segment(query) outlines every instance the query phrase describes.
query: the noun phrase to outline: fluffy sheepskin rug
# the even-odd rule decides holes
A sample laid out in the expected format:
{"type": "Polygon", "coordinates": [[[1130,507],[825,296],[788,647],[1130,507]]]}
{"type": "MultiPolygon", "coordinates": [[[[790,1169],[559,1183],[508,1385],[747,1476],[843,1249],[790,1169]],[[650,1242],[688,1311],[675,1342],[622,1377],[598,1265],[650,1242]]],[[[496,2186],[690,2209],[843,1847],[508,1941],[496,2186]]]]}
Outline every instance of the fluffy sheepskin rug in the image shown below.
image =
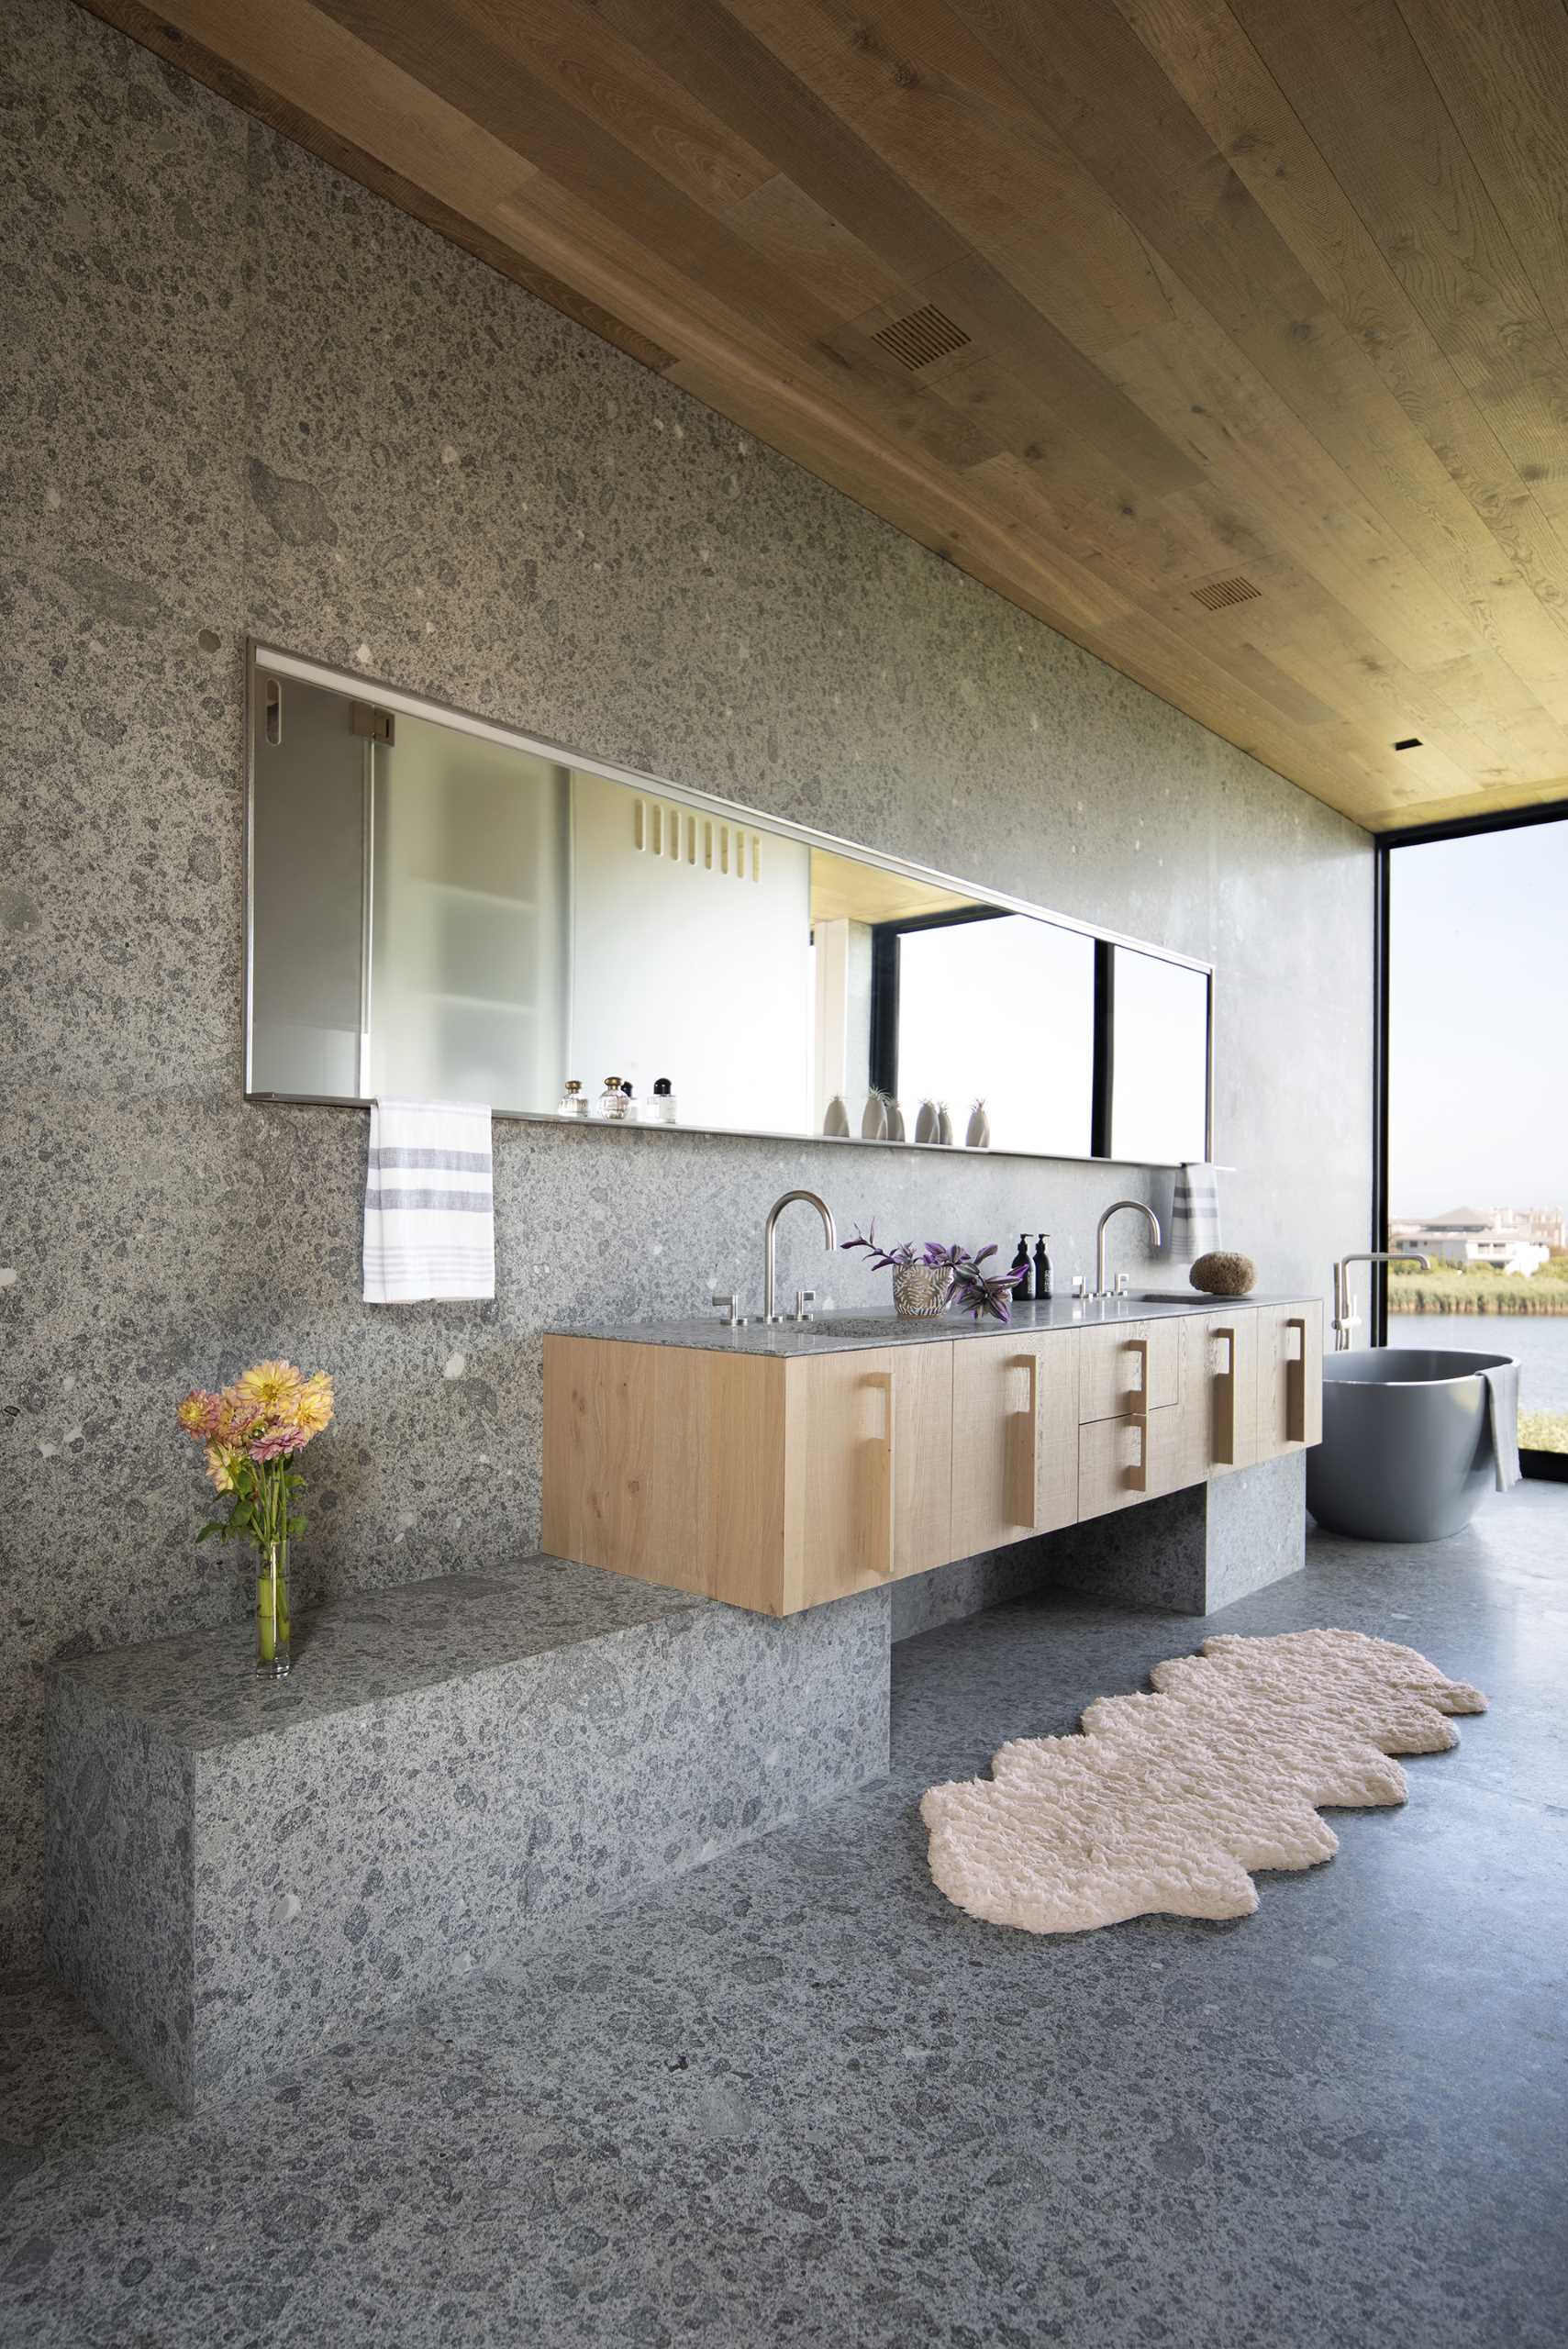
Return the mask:
{"type": "Polygon", "coordinates": [[[1084,1931],[1153,1911],[1220,1920],[1251,1913],[1259,1904],[1249,1869],[1302,1869],[1331,1858],[1339,1843],[1317,1808],[1399,1805],[1407,1797],[1406,1775],[1390,1754],[1441,1752],[1459,1742],[1444,1716],[1485,1712],[1486,1700],[1407,1647],[1350,1631],[1320,1630],[1264,1638],[1211,1637],[1198,1654],[1160,1664],[1151,1675],[1156,1693],[1099,1698],[1082,1714],[1083,1734],[1008,1742],[994,1756],[992,1779],[951,1783],[929,1790],[922,1802],[933,1881],[951,1900],[975,1917],[1040,1933],[1084,1931]]]}

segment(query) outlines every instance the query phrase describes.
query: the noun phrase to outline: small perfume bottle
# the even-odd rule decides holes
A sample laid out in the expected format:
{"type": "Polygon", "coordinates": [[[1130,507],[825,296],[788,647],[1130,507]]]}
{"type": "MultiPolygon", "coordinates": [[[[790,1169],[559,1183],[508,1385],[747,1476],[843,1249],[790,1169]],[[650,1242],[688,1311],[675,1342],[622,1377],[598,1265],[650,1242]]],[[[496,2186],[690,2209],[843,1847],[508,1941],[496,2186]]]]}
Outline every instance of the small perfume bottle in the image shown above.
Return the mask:
{"type": "Polygon", "coordinates": [[[671,1079],[660,1076],[654,1082],[647,1114],[648,1121],[673,1125],[676,1121],[676,1103],[671,1079]]]}
{"type": "Polygon", "coordinates": [[[628,1116],[630,1103],[619,1076],[606,1076],[598,1104],[599,1116],[607,1119],[624,1120],[628,1116]]]}
{"type": "Polygon", "coordinates": [[[587,1119],[589,1107],[580,1081],[571,1078],[565,1081],[562,1098],[558,1107],[558,1115],[578,1119],[587,1119]]]}

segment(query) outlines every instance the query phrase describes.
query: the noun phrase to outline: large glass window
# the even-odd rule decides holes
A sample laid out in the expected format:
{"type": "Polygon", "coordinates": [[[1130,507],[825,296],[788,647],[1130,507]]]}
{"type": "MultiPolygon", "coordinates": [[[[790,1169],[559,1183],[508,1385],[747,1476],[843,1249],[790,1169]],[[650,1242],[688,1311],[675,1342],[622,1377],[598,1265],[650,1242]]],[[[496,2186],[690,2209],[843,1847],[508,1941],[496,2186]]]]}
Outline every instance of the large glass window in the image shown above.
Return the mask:
{"type": "Polygon", "coordinates": [[[1559,819],[1393,848],[1389,881],[1388,1244],[1410,1246],[1431,1258],[1431,1272],[1391,1270],[1388,1287],[1390,1344],[1504,1351],[1521,1362],[1521,1443],[1534,1452],[1568,1453],[1568,821],[1559,819]]]}

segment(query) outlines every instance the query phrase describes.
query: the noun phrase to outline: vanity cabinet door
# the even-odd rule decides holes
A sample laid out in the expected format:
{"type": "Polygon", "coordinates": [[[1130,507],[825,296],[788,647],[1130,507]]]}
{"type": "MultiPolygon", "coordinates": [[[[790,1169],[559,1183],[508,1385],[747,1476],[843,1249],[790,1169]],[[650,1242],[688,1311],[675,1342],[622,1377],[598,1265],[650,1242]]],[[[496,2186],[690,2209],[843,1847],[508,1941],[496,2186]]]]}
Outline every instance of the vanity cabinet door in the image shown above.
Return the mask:
{"type": "Polygon", "coordinates": [[[1077,1515],[1079,1331],[1068,1330],[1025,1337],[988,1336],[953,1343],[952,1525],[951,1555],[961,1559],[1072,1523],[1077,1515]]]}
{"type": "Polygon", "coordinates": [[[824,1353],[785,1364],[785,1512],[784,1611],[789,1612],[944,1563],[951,1556],[952,1343],[922,1341],[895,1348],[824,1353]]]}
{"type": "Polygon", "coordinates": [[[1253,1464],[1259,1456],[1259,1312],[1253,1308],[1234,1306],[1191,1317],[1182,1324],[1184,1345],[1183,1390],[1184,1484],[1253,1464]]]}
{"type": "Polygon", "coordinates": [[[1177,1405],[1181,1397],[1182,1319],[1174,1316],[1142,1321],[1127,1320],[1084,1326],[1080,1332],[1081,1363],[1079,1418],[1084,1422],[1132,1416],[1177,1405]]]}
{"type": "Polygon", "coordinates": [[[1319,1299],[1258,1308],[1261,1346],[1260,1373],[1260,1458],[1273,1458],[1318,1443],[1322,1436],[1322,1306],[1319,1299]]]}

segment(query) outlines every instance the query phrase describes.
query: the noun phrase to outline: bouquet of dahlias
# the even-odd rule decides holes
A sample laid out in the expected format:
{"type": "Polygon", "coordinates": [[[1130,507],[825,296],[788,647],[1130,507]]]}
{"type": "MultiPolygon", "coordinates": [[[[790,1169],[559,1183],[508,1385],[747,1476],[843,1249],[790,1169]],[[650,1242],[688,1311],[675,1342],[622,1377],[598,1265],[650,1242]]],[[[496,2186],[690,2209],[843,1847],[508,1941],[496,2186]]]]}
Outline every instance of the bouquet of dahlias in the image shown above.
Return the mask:
{"type": "Polygon", "coordinates": [[[260,1669],[280,1677],[288,1672],[287,1542],[306,1528],[296,1502],[305,1482],[293,1464],[299,1452],[333,1419],[332,1378],[321,1371],[306,1377],[291,1364],[273,1360],[254,1366],[220,1392],[194,1389],[177,1408],[180,1425],[205,1448],[206,1474],[217,1493],[228,1497],[228,1515],[205,1523],[196,1538],[242,1539],[253,1542],[261,1556],[258,1601],[260,1669]]]}

